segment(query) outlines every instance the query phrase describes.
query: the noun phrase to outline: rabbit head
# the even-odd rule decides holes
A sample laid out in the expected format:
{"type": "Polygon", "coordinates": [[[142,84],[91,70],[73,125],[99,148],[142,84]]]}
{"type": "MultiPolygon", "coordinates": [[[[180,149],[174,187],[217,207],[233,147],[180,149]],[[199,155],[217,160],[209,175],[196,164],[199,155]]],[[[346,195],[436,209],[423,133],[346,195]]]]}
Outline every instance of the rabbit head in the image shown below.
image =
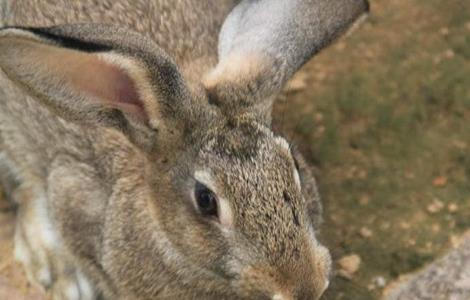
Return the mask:
{"type": "MultiPolygon", "coordinates": [[[[328,251],[317,241],[315,233],[320,215],[320,205],[314,182],[299,155],[295,154],[285,139],[270,131],[272,102],[288,79],[312,56],[326,46],[367,10],[367,3],[362,0],[322,0],[300,1],[267,0],[263,1],[241,1],[227,17],[219,35],[218,64],[205,74],[199,74],[200,81],[187,80],[169,55],[143,36],[121,28],[93,24],[69,25],[47,28],[8,28],[0,31],[0,67],[9,78],[57,116],[88,131],[95,131],[101,161],[113,161],[111,171],[102,175],[112,182],[111,192],[105,200],[107,207],[99,223],[102,243],[97,251],[89,253],[94,262],[85,267],[96,280],[104,279],[107,293],[138,299],[192,298],[317,299],[327,287],[331,261],[328,251]]],[[[73,235],[73,230],[63,227],[62,236],[73,235]]],[[[83,234],[74,238],[82,243],[89,237],[83,234]]],[[[69,246],[71,252],[78,255],[79,251],[69,246]]],[[[81,228],[79,217],[74,228],[81,228]]],[[[60,177],[66,177],[67,169],[60,177]]]]}

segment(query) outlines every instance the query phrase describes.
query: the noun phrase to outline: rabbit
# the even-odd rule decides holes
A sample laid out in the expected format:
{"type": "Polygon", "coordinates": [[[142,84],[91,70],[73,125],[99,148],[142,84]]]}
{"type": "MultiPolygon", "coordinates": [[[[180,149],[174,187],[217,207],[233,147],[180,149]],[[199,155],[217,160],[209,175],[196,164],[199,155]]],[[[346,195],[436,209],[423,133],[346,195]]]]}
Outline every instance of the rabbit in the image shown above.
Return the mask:
{"type": "Polygon", "coordinates": [[[199,1],[51,0],[1,1],[0,60],[0,154],[10,197],[18,206],[14,255],[23,265],[28,279],[41,288],[53,299],[79,300],[102,299],[318,299],[328,286],[331,267],[330,253],[316,238],[321,215],[321,206],[315,182],[300,154],[293,150],[285,139],[271,131],[271,107],[285,84],[303,64],[368,13],[367,0],[285,0],[199,1]]]}

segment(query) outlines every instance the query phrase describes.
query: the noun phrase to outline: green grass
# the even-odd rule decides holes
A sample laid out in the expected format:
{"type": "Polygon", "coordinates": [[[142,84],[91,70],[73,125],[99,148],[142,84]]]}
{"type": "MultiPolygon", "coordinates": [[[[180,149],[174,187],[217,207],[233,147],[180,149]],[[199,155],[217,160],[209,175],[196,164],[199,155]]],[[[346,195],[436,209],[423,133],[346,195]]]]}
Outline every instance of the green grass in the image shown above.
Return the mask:
{"type": "Polygon", "coordinates": [[[450,237],[470,228],[470,1],[409,0],[391,1],[374,0],[372,4],[372,15],[368,22],[351,36],[321,54],[301,71],[308,73],[308,89],[289,96],[275,108],[275,122],[281,127],[280,131],[293,139],[314,167],[325,207],[325,222],[322,229],[322,236],[336,258],[353,252],[359,254],[363,261],[359,271],[350,281],[336,277],[326,299],[378,299],[382,289],[369,286],[375,276],[382,276],[391,281],[403,274],[415,271],[441,254],[448,248],[450,237]],[[446,207],[433,215],[425,209],[436,199],[446,207]],[[443,188],[432,185],[434,177],[445,176],[448,182],[443,188]],[[372,238],[362,238],[358,233],[361,227],[368,227],[373,233],[372,238]],[[457,212],[450,212],[447,208],[450,203],[458,205],[457,212]],[[328,74],[317,80],[317,74],[322,72],[328,74]]]}

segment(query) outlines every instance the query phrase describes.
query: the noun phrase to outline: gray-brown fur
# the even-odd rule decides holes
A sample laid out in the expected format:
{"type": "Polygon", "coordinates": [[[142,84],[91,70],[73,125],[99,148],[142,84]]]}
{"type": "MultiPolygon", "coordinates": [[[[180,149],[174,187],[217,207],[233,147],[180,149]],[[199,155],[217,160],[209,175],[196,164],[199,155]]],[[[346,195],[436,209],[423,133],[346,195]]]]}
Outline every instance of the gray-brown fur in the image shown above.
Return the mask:
{"type": "Polygon", "coordinates": [[[320,296],[327,284],[330,268],[329,253],[315,239],[321,208],[314,181],[301,158],[289,148],[285,140],[274,135],[269,128],[272,101],[284,83],[305,61],[335,38],[367,9],[363,0],[292,0],[293,17],[285,19],[269,1],[242,1],[226,20],[246,20],[242,22],[228,21],[222,31],[218,50],[218,36],[224,22],[236,3],[232,1],[91,1],[42,1],[0,1],[1,24],[20,28],[0,30],[0,112],[1,170],[7,169],[11,198],[19,204],[16,238],[17,255],[22,261],[31,280],[41,285],[56,299],[292,299],[314,299],[320,296]],[[213,185],[220,203],[228,203],[229,218],[223,222],[219,206],[219,218],[208,218],[202,215],[192,201],[198,175],[213,185]],[[261,43],[246,47],[264,23],[256,24],[256,12],[264,7],[278,17],[259,36],[261,43]],[[108,78],[93,78],[107,73],[121,89],[116,91],[108,78]],[[24,27],[63,26],[30,31],[24,27]],[[102,23],[90,25],[69,25],[77,23],[102,23]]]}
{"type": "Polygon", "coordinates": [[[233,6],[235,1],[231,0],[215,0],[199,1],[196,6],[193,0],[136,1],[114,0],[82,0],[78,1],[66,0],[41,0],[15,1],[3,0],[5,8],[3,26],[45,27],[64,24],[87,23],[96,23],[116,25],[141,33],[156,43],[172,56],[179,65],[190,64],[199,59],[210,59],[215,64],[217,47],[218,31],[225,17],[233,6]]]}

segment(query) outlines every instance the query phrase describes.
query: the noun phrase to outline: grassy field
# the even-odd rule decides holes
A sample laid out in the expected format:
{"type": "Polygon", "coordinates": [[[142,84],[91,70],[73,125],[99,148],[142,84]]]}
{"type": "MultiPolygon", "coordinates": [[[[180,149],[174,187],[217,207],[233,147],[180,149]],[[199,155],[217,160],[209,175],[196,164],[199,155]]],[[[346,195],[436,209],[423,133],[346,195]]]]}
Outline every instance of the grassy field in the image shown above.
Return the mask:
{"type": "Polygon", "coordinates": [[[400,275],[415,271],[441,254],[451,245],[456,236],[470,227],[470,0],[371,0],[371,17],[360,29],[319,55],[303,68],[295,80],[306,85],[300,91],[288,93],[275,107],[275,123],[278,130],[288,136],[302,151],[314,167],[325,207],[322,237],[336,258],[353,253],[360,255],[362,262],[358,271],[350,280],[337,275],[324,299],[378,299],[382,292],[380,281],[388,283],[397,279],[400,275]]]}

